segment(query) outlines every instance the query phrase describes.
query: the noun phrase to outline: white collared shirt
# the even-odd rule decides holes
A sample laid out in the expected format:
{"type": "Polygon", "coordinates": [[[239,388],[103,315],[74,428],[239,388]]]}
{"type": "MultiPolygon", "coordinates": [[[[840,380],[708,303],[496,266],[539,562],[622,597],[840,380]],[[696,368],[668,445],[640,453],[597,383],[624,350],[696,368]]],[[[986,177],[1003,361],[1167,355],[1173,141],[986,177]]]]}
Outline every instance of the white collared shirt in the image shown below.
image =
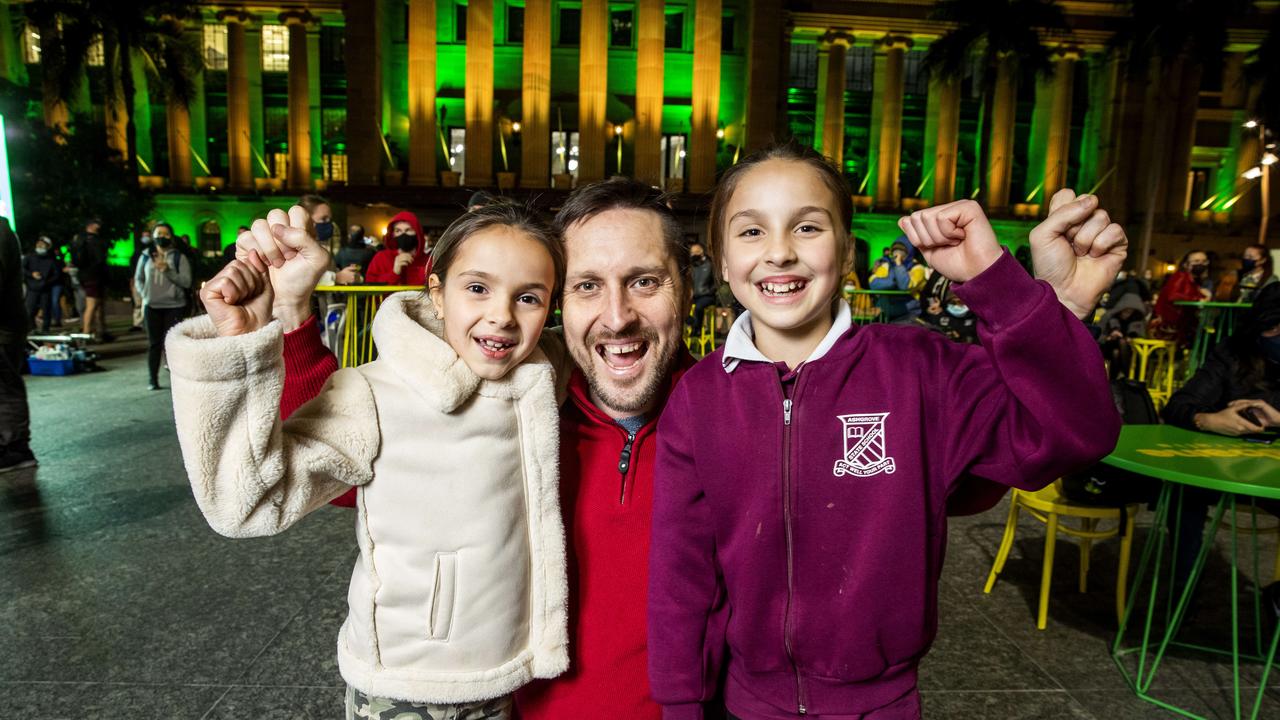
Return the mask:
{"type": "MultiPolygon", "coordinates": [[[[732,325],[725,342],[722,363],[725,372],[732,373],[741,361],[758,361],[772,363],[773,361],[763,355],[755,345],[750,311],[744,311],[732,325]]],[[[808,363],[822,358],[833,347],[836,342],[852,325],[852,317],[849,304],[838,300],[835,318],[832,326],[822,340],[804,362],[808,363]]]]}

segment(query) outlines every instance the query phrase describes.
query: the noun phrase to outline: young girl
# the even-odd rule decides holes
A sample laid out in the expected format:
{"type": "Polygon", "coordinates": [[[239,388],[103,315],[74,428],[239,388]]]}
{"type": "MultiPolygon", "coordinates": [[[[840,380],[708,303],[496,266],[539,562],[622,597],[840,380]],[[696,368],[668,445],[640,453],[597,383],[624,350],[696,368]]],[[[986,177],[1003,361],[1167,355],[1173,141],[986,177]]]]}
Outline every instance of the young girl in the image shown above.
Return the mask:
{"type": "MultiPolygon", "coordinates": [[[[210,315],[183,323],[168,338],[179,437],[196,500],[213,529],[232,538],[277,534],[353,486],[358,487],[357,539],[360,551],[349,589],[349,612],[338,641],[339,668],[348,685],[347,718],[392,709],[425,717],[509,718],[511,693],[533,678],[552,678],[567,669],[565,544],[557,490],[558,422],[553,368],[537,342],[564,273],[563,246],[550,228],[527,210],[501,205],[466,215],[448,228],[437,247],[429,294],[402,292],[385,299],[372,325],[379,359],[332,375],[323,393],[281,422],[278,408],[284,372],[280,323],[269,322],[272,297],[263,258],[233,262],[201,292],[210,315]]],[[[306,216],[296,207],[287,227],[278,221],[269,229],[277,241],[305,226],[306,216]]]]}
{"type": "MultiPolygon", "coordinates": [[[[918,326],[851,326],[849,306],[836,300],[850,252],[851,192],[838,172],[812,150],[789,144],[763,151],[727,170],[713,200],[710,221],[711,254],[746,312],[736,321],[724,346],[690,370],[673,393],[660,422],[652,528],[649,615],[649,658],[652,693],[669,718],[701,718],[702,704],[721,691],[730,714],[742,719],[811,717],[896,719],[920,716],[915,672],[936,631],[937,585],[944,553],[947,499],[967,475],[1031,490],[1110,451],[1120,430],[1099,351],[1084,325],[1063,306],[1086,278],[1104,290],[1123,255],[1123,232],[1082,227],[1055,258],[1073,268],[1062,303],[1048,284],[1035,281],[1001,247],[975,203],[964,201],[920,212],[900,223],[907,236],[980,319],[981,345],[960,345],[918,326]]],[[[1073,218],[1089,217],[1097,200],[1088,197],[1060,209],[1073,218]]]]}

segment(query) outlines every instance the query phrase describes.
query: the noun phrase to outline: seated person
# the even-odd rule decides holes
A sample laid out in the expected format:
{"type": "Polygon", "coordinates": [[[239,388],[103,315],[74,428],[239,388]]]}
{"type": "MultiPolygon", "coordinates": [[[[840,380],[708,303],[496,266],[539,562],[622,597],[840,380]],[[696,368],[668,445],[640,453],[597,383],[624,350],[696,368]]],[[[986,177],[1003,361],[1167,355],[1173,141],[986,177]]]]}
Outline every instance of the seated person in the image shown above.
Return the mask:
{"type": "Polygon", "coordinates": [[[914,247],[901,235],[891,246],[889,256],[878,260],[871,274],[868,286],[874,290],[887,290],[908,291],[910,295],[886,295],[877,299],[884,320],[888,322],[910,322],[921,314],[918,296],[926,281],[926,271],[924,265],[916,261],[914,247]]]}

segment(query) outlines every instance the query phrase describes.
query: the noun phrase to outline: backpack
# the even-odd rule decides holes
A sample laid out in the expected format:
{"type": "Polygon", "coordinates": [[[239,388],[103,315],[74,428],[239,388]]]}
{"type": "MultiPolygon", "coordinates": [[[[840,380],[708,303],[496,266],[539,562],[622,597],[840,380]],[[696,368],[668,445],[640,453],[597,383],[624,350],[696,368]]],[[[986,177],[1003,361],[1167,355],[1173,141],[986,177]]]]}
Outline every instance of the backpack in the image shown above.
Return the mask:
{"type": "MultiPolygon", "coordinates": [[[[1082,504],[1120,508],[1131,503],[1149,503],[1155,500],[1160,488],[1160,480],[1117,468],[1100,462],[1089,468],[1063,476],[1063,492],[1068,499],[1082,504]]],[[[1125,378],[1118,378],[1110,382],[1112,395],[1124,424],[1157,424],[1161,421],[1144,382],[1125,378]]]]}

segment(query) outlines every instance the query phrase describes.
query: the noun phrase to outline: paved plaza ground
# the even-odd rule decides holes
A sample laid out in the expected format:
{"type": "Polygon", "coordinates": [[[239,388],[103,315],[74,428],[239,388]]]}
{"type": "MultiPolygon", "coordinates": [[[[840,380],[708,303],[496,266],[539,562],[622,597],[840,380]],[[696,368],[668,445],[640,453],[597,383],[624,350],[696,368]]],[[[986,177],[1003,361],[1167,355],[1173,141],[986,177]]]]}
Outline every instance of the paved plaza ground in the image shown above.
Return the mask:
{"type": "MultiPolygon", "coordinates": [[[[169,390],[148,392],[144,357],[135,341],[102,363],[104,371],[65,378],[28,378],[38,471],[0,476],[0,718],[341,718],[343,686],[335,660],[335,635],[344,616],[346,587],[356,552],[351,511],[327,507],[277,538],[232,541],[209,530],[191,497],[175,436],[169,390]]],[[[1006,570],[990,596],[981,589],[1001,535],[1007,503],[983,515],[953,520],[940,593],[940,626],[936,644],[923,665],[921,688],[927,718],[1151,718],[1172,716],[1132,697],[1107,651],[1115,625],[1112,597],[1118,545],[1113,539],[1096,547],[1089,593],[1076,592],[1076,548],[1060,541],[1049,626],[1038,632],[1033,619],[1043,547],[1044,526],[1025,519],[1006,570]]],[[[1154,688],[1161,696],[1214,718],[1231,717],[1231,664],[1178,653],[1167,658],[1154,688]]],[[[1191,631],[1219,635],[1229,627],[1223,609],[1229,581],[1223,553],[1230,535],[1224,530],[1191,631]]],[[[1280,718],[1280,690],[1271,690],[1260,717],[1280,718]]],[[[1255,664],[1241,670],[1246,686],[1256,689],[1260,674],[1255,664]]],[[[1276,540],[1263,540],[1262,566],[1270,569],[1276,540]]],[[[1144,513],[1137,541],[1145,540],[1151,513],[1144,513]]]]}

